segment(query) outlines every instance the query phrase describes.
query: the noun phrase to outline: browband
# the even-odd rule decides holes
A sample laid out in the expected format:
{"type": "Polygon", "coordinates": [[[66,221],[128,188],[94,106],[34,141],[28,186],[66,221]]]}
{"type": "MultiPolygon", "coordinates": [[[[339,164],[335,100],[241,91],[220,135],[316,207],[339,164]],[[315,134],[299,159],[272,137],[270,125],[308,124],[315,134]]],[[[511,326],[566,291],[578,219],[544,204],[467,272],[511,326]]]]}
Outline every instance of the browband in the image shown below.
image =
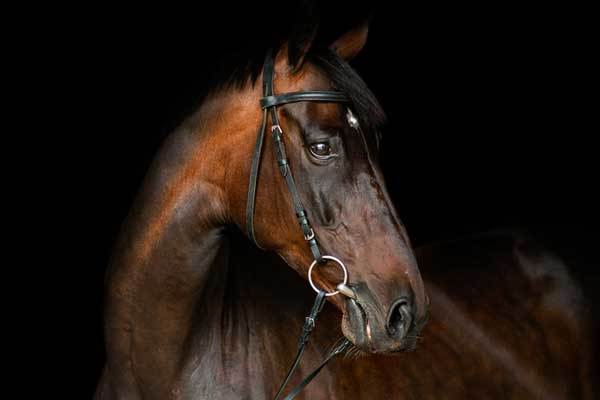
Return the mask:
{"type": "Polygon", "coordinates": [[[327,91],[303,91],[301,92],[291,92],[282,94],[267,96],[263,97],[260,101],[261,108],[265,109],[272,107],[290,103],[306,101],[325,102],[332,102],[336,103],[345,102],[349,102],[349,100],[343,92],[327,91]]]}

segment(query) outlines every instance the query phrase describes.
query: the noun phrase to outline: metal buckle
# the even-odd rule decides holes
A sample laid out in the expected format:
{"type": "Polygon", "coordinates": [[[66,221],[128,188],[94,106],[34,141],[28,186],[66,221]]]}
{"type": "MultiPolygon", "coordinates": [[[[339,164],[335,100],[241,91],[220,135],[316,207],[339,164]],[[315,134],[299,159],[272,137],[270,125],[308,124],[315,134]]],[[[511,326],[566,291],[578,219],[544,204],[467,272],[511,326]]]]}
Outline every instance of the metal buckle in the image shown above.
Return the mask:
{"type": "Polygon", "coordinates": [[[359,128],[359,124],[358,120],[354,115],[350,109],[349,107],[347,110],[346,116],[349,126],[355,130],[359,128]]]}
{"type": "Polygon", "coordinates": [[[314,230],[311,228],[310,227],[310,232],[307,236],[305,233],[304,238],[307,242],[308,241],[312,240],[315,236],[314,230]]]}
{"type": "MultiPolygon", "coordinates": [[[[348,273],[346,268],[342,261],[335,257],[327,255],[325,255],[321,258],[336,262],[339,265],[343,272],[344,276],[342,284],[346,286],[348,279],[348,273]]],[[[308,279],[311,286],[318,294],[320,291],[315,285],[312,279],[312,272],[314,267],[318,264],[318,260],[314,260],[309,268],[308,273],[308,279]]],[[[336,289],[335,291],[326,293],[325,296],[329,297],[337,294],[340,292],[336,289]]]]}
{"type": "Polygon", "coordinates": [[[314,328],[315,324],[315,322],[314,318],[309,317],[305,317],[305,320],[309,328],[310,329],[314,328]]]}
{"type": "Polygon", "coordinates": [[[278,129],[281,134],[283,134],[282,127],[281,129],[280,125],[276,124],[277,125],[273,125],[271,129],[272,133],[275,129],[278,129]]]}

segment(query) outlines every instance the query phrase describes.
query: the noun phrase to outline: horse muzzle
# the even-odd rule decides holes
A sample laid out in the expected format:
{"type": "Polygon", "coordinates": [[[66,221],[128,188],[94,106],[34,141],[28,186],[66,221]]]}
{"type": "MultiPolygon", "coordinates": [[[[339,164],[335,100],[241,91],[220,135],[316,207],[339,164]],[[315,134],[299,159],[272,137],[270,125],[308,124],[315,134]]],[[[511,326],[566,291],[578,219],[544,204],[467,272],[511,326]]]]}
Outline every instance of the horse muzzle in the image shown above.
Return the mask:
{"type": "Polygon", "coordinates": [[[342,330],[345,336],[357,347],[361,350],[368,353],[389,353],[413,350],[416,346],[416,340],[424,323],[416,323],[416,314],[411,293],[401,293],[392,301],[388,307],[383,307],[368,289],[366,285],[360,284],[340,285],[337,289],[346,296],[342,326],[342,330]]]}

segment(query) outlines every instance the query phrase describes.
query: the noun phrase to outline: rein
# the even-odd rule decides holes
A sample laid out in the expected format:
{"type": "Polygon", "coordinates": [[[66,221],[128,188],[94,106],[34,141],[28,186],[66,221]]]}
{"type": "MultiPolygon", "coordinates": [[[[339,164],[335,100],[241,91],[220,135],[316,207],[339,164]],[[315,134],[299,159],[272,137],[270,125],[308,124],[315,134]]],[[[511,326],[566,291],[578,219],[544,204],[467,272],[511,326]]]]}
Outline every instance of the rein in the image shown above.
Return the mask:
{"type": "MultiPolygon", "coordinates": [[[[314,329],[317,317],[324,305],[326,294],[324,291],[319,291],[317,295],[309,316],[305,318],[305,322],[298,342],[298,349],[294,360],[287,374],[273,399],[277,400],[288,383],[294,371],[298,368],[311,332],[314,329]]],[[[346,350],[350,346],[350,342],[345,338],[340,338],[319,365],[296,386],[295,386],[283,400],[292,400],[316,377],[321,370],[332,358],[346,350]]]]}
{"type": "MultiPolygon", "coordinates": [[[[269,51],[265,61],[263,73],[263,97],[260,101],[260,105],[263,110],[262,122],[257,135],[250,173],[246,212],[246,224],[248,236],[258,247],[262,249],[256,238],[254,228],[254,218],[256,194],[259,170],[265,133],[269,117],[271,124],[271,132],[275,147],[277,161],[281,175],[285,178],[288,189],[291,195],[295,213],[303,235],[309,246],[314,259],[308,271],[308,279],[311,286],[317,293],[315,300],[310,313],[306,318],[299,338],[297,354],[285,378],[275,396],[274,400],[279,398],[294,372],[298,367],[311,333],[315,326],[317,318],[324,305],[326,297],[341,293],[347,296],[353,291],[346,285],[348,278],[348,272],[341,260],[329,255],[323,255],[319,246],[315,233],[310,223],[305,209],[302,203],[298,189],[290,169],[283,140],[283,133],[277,113],[277,107],[289,103],[308,101],[320,102],[349,103],[349,99],[343,92],[335,91],[308,91],[274,94],[274,62],[273,55],[269,51]],[[317,288],[314,284],[312,278],[312,271],[315,266],[325,264],[328,259],[338,264],[344,274],[344,281],[337,286],[337,290],[327,293],[317,288]]],[[[295,387],[291,390],[284,400],[292,400],[313,380],[327,363],[337,355],[344,352],[351,344],[348,340],[342,337],[336,343],[323,360],[314,370],[295,387]]]]}

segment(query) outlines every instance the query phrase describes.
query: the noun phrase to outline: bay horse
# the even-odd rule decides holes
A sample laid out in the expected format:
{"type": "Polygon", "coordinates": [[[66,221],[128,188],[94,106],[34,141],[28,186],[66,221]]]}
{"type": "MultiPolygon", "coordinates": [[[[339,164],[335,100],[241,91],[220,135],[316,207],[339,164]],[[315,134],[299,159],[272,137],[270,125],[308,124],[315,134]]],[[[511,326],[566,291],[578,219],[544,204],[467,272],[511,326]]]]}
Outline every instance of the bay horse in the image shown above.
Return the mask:
{"type": "MultiPolygon", "coordinates": [[[[259,164],[252,161],[258,126],[270,124],[269,131],[277,132],[258,106],[263,90],[250,75],[243,85],[224,85],[207,97],[199,109],[168,137],[153,164],[118,239],[106,279],[105,329],[107,361],[95,396],[99,399],[272,399],[292,360],[305,315],[315,294],[306,281],[315,255],[305,244],[316,237],[323,254],[335,254],[348,274],[347,295],[328,296],[302,363],[290,382],[297,385],[341,336],[351,343],[344,356],[333,361],[300,395],[307,399],[474,398],[589,398],[589,344],[579,293],[561,262],[513,233],[486,237],[474,247],[455,244],[413,252],[409,238],[388,196],[377,160],[378,128],[385,118],[376,100],[347,62],[359,53],[366,42],[368,27],[365,23],[341,36],[327,48],[311,48],[310,41],[293,56],[289,43],[281,46],[273,56],[274,90],[278,93],[337,90],[347,95],[349,105],[333,102],[295,102],[275,109],[288,156],[283,164],[280,151],[265,151],[259,164]],[[294,178],[314,236],[302,234],[293,212],[296,203],[281,175],[288,173],[294,178]],[[266,253],[259,251],[239,232],[248,232],[248,181],[252,182],[252,165],[256,165],[257,182],[250,234],[266,253]],[[455,267],[466,261],[482,264],[478,275],[455,267]],[[425,336],[420,334],[429,318],[425,336]]],[[[313,276],[316,289],[334,294],[342,278],[336,265],[321,263],[313,276]]],[[[275,146],[276,137],[265,136],[265,148],[275,146]]]]}

